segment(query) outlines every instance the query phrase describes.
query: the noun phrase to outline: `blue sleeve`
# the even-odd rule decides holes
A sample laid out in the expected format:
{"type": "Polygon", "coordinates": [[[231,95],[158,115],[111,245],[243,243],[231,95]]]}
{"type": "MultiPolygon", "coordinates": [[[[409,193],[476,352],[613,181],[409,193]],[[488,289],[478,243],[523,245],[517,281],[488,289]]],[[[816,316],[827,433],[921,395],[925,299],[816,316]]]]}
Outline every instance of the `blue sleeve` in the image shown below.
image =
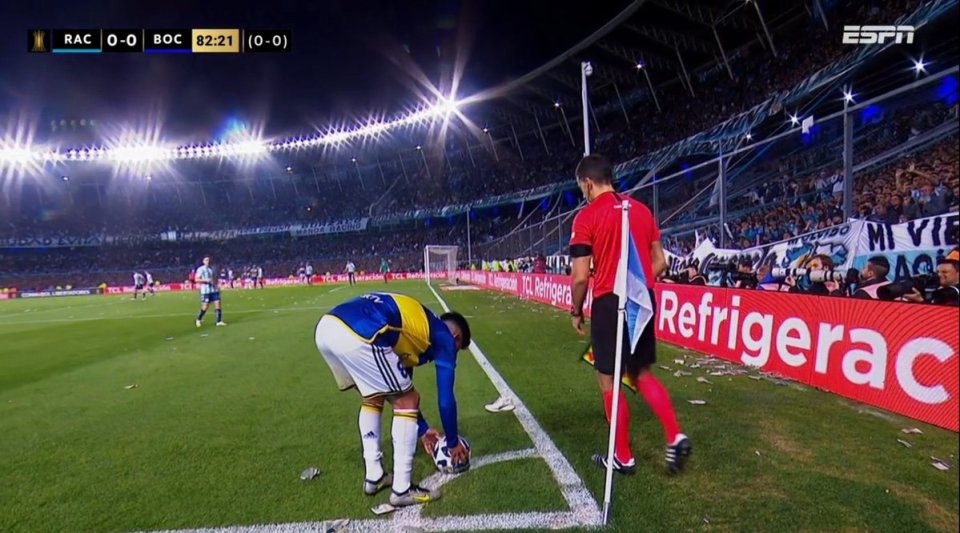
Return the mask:
{"type": "Polygon", "coordinates": [[[456,359],[456,349],[452,337],[431,347],[435,350],[435,361],[437,377],[439,412],[444,431],[445,437],[448,443],[459,443],[457,404],[454,391],[456,359]]]}
{"type": "Polygon", "coordinates": [[[426,432],[430,429],[429,425],[422,413],[423,412],[418,412],[418,437],[423,437],[426,432]]]}

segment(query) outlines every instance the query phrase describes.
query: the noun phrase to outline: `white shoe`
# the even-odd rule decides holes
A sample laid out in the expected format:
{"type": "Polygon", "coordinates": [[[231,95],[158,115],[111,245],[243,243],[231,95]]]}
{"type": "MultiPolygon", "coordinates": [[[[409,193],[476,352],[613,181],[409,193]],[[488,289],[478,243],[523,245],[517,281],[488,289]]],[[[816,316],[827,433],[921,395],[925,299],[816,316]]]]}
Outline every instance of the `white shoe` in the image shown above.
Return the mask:
{"type": "Polygon", "coordinates": [[[200,320],[196,320],[195,323],[197,328],[200,328],[202,326],[202,322],[200,320]]]}
{"type": "Polygon", "coordinates": [[[222,321],[221,321],[216,323],[216,326],[225,326],[228,324],[222,321]]]}
{"type": "Polygon", "coordinates": [[[485,409],[491,413],[504,412],[508,412],[513,411],[515,407],[511,399],[505,396],[501,396],[494,402],[490,404],[485,405],[485,409]]]}

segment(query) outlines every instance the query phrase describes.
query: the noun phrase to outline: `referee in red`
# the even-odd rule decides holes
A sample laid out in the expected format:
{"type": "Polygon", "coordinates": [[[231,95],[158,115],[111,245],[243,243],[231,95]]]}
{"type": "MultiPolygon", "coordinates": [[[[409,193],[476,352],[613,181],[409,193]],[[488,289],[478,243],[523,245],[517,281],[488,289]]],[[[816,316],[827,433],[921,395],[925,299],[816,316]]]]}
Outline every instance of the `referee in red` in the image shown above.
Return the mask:
{"type": "MultiPolygon", "coordinates": [[[[591,338],[598,381],[602,393],[608,422],[612,411],[619,298],[613,293],[620,255],[622,219],[619,205],[624,198],[630,201],[629,227],[648,282],[651,286],[651,299],[657,309],[651,283],[666,271],[667,265],[656,221],[647,206],[635,199],[619,195],[613,188],[613,170],[609,161],[601,155],[586,155],[575,169],[578,184],[588,204],[575,216],[570,244],[570,254],[573,259],[572,271],[573,327],[583,336],[583,307],[587,294],[592,260],[594,269],[591,338]]],[[[666,438],[666,464],[668,473],[673,474],[681,470],[692,449],[689,440],[680,430],[672,403],[665,387],[649,370],[656,359],[655,319],[651,318],[641,336],[634,352],[630,352],[626,326],[621,341],[623,345],[623,366],[625,373],[633,379],[641,395],[662,424],[666,438]]],[[[636,465],[630,447],[628,403],[621,389],[618,413],[614,470],[625,475],[635,475],[636,465]]],[[[604,468],[608,467],[606,454],[599,453],[593,456],[593,462],[604,468]]]]}

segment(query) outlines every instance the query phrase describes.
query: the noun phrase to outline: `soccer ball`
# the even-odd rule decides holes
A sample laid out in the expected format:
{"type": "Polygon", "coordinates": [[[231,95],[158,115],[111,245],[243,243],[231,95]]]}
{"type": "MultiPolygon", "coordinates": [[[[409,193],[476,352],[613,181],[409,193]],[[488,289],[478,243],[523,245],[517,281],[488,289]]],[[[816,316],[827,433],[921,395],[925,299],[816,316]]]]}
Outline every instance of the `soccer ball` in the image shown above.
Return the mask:
{"type": "MultiPolygon", "coordinates": [[[[450,454],[450,450],[445,437],[441,436],[437,442],[432,455],[433,460],[438,470],[445,473],[450,473],[453,467],[453,463],[450,454]]],[[[468,455],[468,462],[465,468],[461,467],[464,471],[469,468],[469,461],[471,448],[469,442],[461,435],[460,440],[466,448],[468,455]]]]}

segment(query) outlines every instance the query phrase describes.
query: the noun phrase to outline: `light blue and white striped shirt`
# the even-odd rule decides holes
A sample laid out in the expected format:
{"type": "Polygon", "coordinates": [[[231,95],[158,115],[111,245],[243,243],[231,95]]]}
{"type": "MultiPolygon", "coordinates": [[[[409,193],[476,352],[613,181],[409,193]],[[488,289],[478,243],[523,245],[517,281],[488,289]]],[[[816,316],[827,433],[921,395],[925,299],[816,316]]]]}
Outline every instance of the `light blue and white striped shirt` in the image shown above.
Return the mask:
{"type": "Polygon", "coordinates": [[[200,294],[203,295],[219,292],[218,285],[218,281],[214,273],[213,269],[202,264],[196,271],[195,275],[195,279],[198,285],[199,283],[200,294]]]}

